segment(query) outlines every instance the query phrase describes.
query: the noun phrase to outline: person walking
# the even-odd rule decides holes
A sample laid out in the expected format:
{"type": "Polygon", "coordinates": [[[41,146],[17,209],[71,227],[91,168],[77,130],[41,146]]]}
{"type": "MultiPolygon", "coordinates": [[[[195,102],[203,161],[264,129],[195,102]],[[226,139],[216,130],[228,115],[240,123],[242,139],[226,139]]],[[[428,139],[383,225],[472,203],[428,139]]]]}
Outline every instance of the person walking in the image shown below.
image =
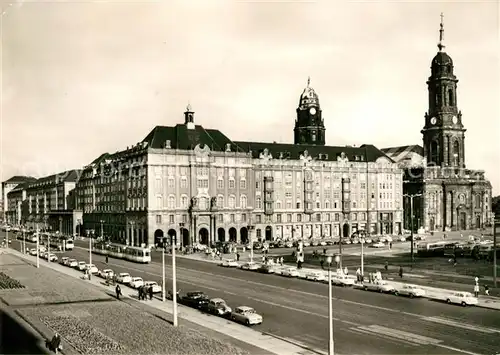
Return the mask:
{"type": "Polygon", "coordinates": [[[108,264],[108,259],[109,261],[108,256],[107,254],[105,260],[106,264],[108,264]]]}
{"type": "Polygon", "coordinates": [[[385,271],[388,272],[388,261],[386,261],[384,267],[385,271]]]}
{"type": "Polygon", "coordinates": [[[474,294],[477,299],[479,295],[479,285],[477,282],[474,287],[474,294]]]}
{"type": "Polygon", "coordinates": [[[120,285],[117,284],[115,290],[117,299],[119,300],[121,295],[121,290],[120,285]]]}
{"type": "Polygon", "coordinates": [[[484,285],[485,293],[485,295],[489,296],[489,289],[488,285],[484,285]]]}
{"type": "Polygon", "coordinates": [[[356,271],[356,275],[358,283],[359,282],[361,282],[361,272],[359,267],[356,271]]]}
{"type": "Polygon", "coordinates": [[[403,269],[401,265],[399,269],[399,275],[401,279],[403,276],[403,269]]]}
{"type": "Polygon", "coordinates": [[[153,298],[153,288],[151,285],[148,289],[149,297],[150,300],[154,299],[153,298]]]}

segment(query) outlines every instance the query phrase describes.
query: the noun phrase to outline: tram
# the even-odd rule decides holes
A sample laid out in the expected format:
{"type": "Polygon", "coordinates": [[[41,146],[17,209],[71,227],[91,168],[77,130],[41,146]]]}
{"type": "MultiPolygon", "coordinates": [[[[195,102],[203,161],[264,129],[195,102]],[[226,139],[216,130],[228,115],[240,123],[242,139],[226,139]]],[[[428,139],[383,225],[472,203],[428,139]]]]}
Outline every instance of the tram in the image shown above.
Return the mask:
{"type": "Polygon", "coordinates": [[[149,248],[136,247],[130,246],[126,246],[121,244],[107,243],[97,243],[92,246],[92,252],[96,254],[105,255],[115,258],[120,259],[142,263],[151,263],[151,252],[149,248]]]}

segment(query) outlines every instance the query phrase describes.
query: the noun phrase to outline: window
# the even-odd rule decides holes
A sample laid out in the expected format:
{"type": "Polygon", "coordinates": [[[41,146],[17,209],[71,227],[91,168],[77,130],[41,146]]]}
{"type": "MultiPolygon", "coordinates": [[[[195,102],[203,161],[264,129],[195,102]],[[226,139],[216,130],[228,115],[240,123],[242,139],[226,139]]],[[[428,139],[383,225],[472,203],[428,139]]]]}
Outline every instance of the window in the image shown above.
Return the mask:
{"type": "Polygon", "coordinates": [[[335,213],[335,221],[337,221],[338,223],[339,219],[339,213],[335,213]]]}
{"type": "Polygon", "coordinates": [[[234,178],[230,178],[229,181],[229,189],[234,189],[235,187],[235,182],[234,178]]]}
{"type": "Polygon", "coordinates": [[[220,195],[218,196],[217,197],[217,207],[219,208],[223,208],[224,206],[224,196],[220,195]]]}
{"type": "Polygon", "coordinates": [[[316,214],[316,221],[319,222],[321,221],[321,214],[317,213],[319,214],[316,214]]]}
{"type": "Polygon", "coordinates": [[[287,214],[287,222],[292,222],[292,214],[287,214]]]}
{"type": "Polygon", "coordinates": [[[217,184],[217,189],[223,189],[224,187],[224,180],[219,178],[218,177],[217,184]]]}
{"type": "Polygon", "coordinates": [[[257,197],[256,200],[256,208],[258,209],[262,209],[262,201],[260,197],[257,197]]]}
{"type": "Polygon", "coordinates": [[[200,188],[208,188],[208,181],[209,183],[208,178],[198,178],[197,183],[197,187],[200,188]]]}
{"type": "Polygon", "coordinates": [[[301,214],[297,214],[297,222],[302,222],[302,215],[301,214]]]}
{"type": "Polygon", "coordinates": [[[175,204],[175,196],[171,195],[170,197],[169,195],[168,202],[168,206],[171,210],[172,209],[176,207],[175,204]]]}
{"type": "Polygon", "coordinates": [[[201,197],[200,199],[199,197],[199,201],[198,205],[200,210],[206,210],[208,206],[207,205],[207,198],[205,197],[201,197]]]}
{"type": "Polygon", "coordinates": [[[158,191],[160,191],[162,187],[162,182],[161,178],[157,178],[155,181],[155,189],[158,191]]]}
{"type": "Polygon", "coordinates": [[[241,195],[243,196],[240,196],[240,207],[243,208],[247,208],[247,197],[245,195],[241,195]]]}
{"type": "Polygon", "coordinates": [[[174,178],[170,177],[168,179],[168,187],[171,188],[175,188],[175,182],[174,178]]]}
{"type": "Polygon", "coordinates": [[[187,179],[186,177],[182,177],[180,183],[180,187],[183,188],[187,188],[187,179]]]}
{"type": "Polygon", "coordinates": [[[246,181],[245,179],[241,179],[240,182],[240,189],[246,189],[247,183],[246,185],[246,181]]]}
{"type": "Polygon", "coordinates": [[[261,215],[256,215],[256,223],[261,223],[262,221],[261,215]]]}
{"type": "Polygon", "coordinates": [[[357,214],[355,213],[350,214],[352,215],[352,220],[355,221],[357,220],[357,214]]]}
{"type": "Polygon", "coordinates": [[[169,222],[170,224],[174,224],[175,222],[175,215],[169,215],[169,222]]]}
{"type": "Polygon", "coordinates": [[[224,215],[220,214],[218,216],[217,214],[217,219],[219,223],[223,223],[223,216],[224,215]]]}
{"type": "Polygon", "coordinates": [[[299,202],[296,203],[296,208],[299,209],[301,208],[301,203],[299,202]]]}
{"type": "Polygon", "coordinates": [[[230,222],[233,223],[235,222],[235,214],[230,214],[230,222]]]}
{"type": "Polygon", "coordinates": [[[261,229],[256,229],[256,234],[257,238],[261,238],[262,236],[261,229]]]}
{"type": "Polygon", "coordinates": [[[235,208],[236,200],[235,196],[231,195],[229,198],[229,208],[235,208]]]}
{"type": "Polygon", "coordinates": [[[276,204],[276,209],[281,209],[282,208],[282,204],[281,201],[277,201],[276,204]]]}
{"type": "Polygon", "coordinates": [[[188,208],[188,197],[185,195],[184,194],[181,198],[181,207],[184,208],[188,208]]]}
{"type": "Polygon", "coordinates": [[[163,208],[163,204],[162,197],[161,195],[159,196],[157,196],[157,209],[161,209],[163,208]]]}
{"type": "Polygon", "coordinates": [[[157,224],[161,224],[162,222],[162,216],[160,215],[156,215],[156,222],[157,224]]]}
{"type": "Polygon", "coordinates": [[[330,207],[330,201],[325,201],[325,209],[330,209],[331,205],[330,207]]]}
{"type": "Polygon", "coordinates": [[[317,209],[321,208],[321,203],[318,201],[316,201],[316,207],[317,209]]]}
{"type": "Polygon", "coordinates": [[[277,223],[282,223],[282,215],[281,214],[277,214],[277,223]]]}

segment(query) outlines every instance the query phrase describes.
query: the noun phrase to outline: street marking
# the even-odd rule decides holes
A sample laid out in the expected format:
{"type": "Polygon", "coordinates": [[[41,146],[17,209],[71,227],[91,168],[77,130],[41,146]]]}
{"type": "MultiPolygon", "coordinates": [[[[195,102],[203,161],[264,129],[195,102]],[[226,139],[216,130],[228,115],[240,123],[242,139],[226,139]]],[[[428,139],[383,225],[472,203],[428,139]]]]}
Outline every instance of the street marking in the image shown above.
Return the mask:
{"type": "Polygon", "coordinates": [[[424,320],[459,328],[476,331],[489,334],[500,333],[500,330],[492,328],[485,327],[472,325],[465,323],[459,322],[454,320],[441,317],[423,317],[424,320]]]}
{"type": "Polygon", "coordinates": [[[393,329],[378,325],[371,325],[369,326],[362,326],[357,328],[359,329],[378,334],[384,335],[414,343],[418,345],[437,345],[443,341],[436,339],[415,334],[395,329],[393,329]]]}
{"type": "Polygon", "coordinates": [[[351,328],[346,330],[350,331],[363,334],[375,337],[377,337],[390,341],[394,343],[398,343],[400,342],[409,345],[413,346],[417,346],[416,344],[402,339],[396,339],[388,335],[380,334],[376,334],[370,331],[361,329],[359,328],[351,328]]]}
{"type": "Polygon", "coordinates": [[[460,349],[449,346],[443,344],[439,344],[436,346],[438,346],[445,349],[452,350],[450,351],[458,352],[470,355],[482,355],[477,353],[476,353],[460,349]]]}

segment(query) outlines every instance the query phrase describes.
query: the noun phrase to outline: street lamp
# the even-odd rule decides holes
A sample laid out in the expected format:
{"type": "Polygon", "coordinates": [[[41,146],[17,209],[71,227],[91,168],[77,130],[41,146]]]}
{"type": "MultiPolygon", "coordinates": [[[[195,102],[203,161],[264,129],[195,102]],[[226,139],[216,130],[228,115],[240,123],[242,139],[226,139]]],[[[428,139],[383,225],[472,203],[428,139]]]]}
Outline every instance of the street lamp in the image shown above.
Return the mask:
{"type": "Polygon", "coordinates": [[[130,221],[131,229],[130,241],[130,245],[135,246],[135,239],[134,226],[135,222],[134,221],[130,221]]]}
{"type": "Polygon", "coordinates": [[[103,228],[103,223],[105,222],[104,220],[100,220],[101,232],[101,238],[104,243],[103,228]]]}
{"type": "MultiPolygon", "coordinates": [[[[332,294],[332,285],[331,272],[332,256],[330,255],[326,257],[326,261],[328,268],[328,290],[329,294],[328,299],[328,307],[329,313],[328,317],[329,321],[329,355],[334,355],[334,350],[333,327],[333,317],[332,294]]],[[[337,255],[335,257],[335,261],[337,264],[340,260],[340,257],[337,255]]]]}
{"type": "MultiPolygon", "coordinates": [[[[176,235],[173,235],[172,238],[173,239],[172,246],[172,280],[173,306],[173,326],[176,327],[178,326],[177,303],[177,296],[176,273],[176,252],[177,240],[176,235]]],[[[185,223],[181,222],[179,224],[180,228],[180,232],[182,233],[184,225],[184,224],[185,223]]]]}
{"type": "Polygon", "coordinates": [[[253,263],[253,231],[255,227],[256,226],[250,225],[248,225],[248,229],[250,238],[249,237],[250,245],[250,262],[253,263]]]}
{"type": "Polygon", "coordinates": [[[422,194],[405,194],[402,196],[411,198],[410,199],[410,230],[411,234],[410,238],[411,242],[411,268],[413,267],[414,259],[414,241],[413,226],[414,228],[413,220],[414,216],[413,215],[413,198],[422,196],[422,194]]]}
{"type": "Polygon", "coordinates": [[[364,276],[364,247],[366,232],[362,230],[360,231],[359,232],[359,239],[361,246],[361,273],[362,279],[364,276]]]}
{"type": "Polygon", "coordinates": [[[167,238],[163,238],[162,241],[162,301],[165,302],[166,283],[165,270],[165,239],[167,238]]]}
{"type": "Polygon", "coordinates": [[[36,252],[37,250],[36,257],[36,267],[39,268],[39,235],[39,230],[38,221],[36,224],[36,252]]]}

